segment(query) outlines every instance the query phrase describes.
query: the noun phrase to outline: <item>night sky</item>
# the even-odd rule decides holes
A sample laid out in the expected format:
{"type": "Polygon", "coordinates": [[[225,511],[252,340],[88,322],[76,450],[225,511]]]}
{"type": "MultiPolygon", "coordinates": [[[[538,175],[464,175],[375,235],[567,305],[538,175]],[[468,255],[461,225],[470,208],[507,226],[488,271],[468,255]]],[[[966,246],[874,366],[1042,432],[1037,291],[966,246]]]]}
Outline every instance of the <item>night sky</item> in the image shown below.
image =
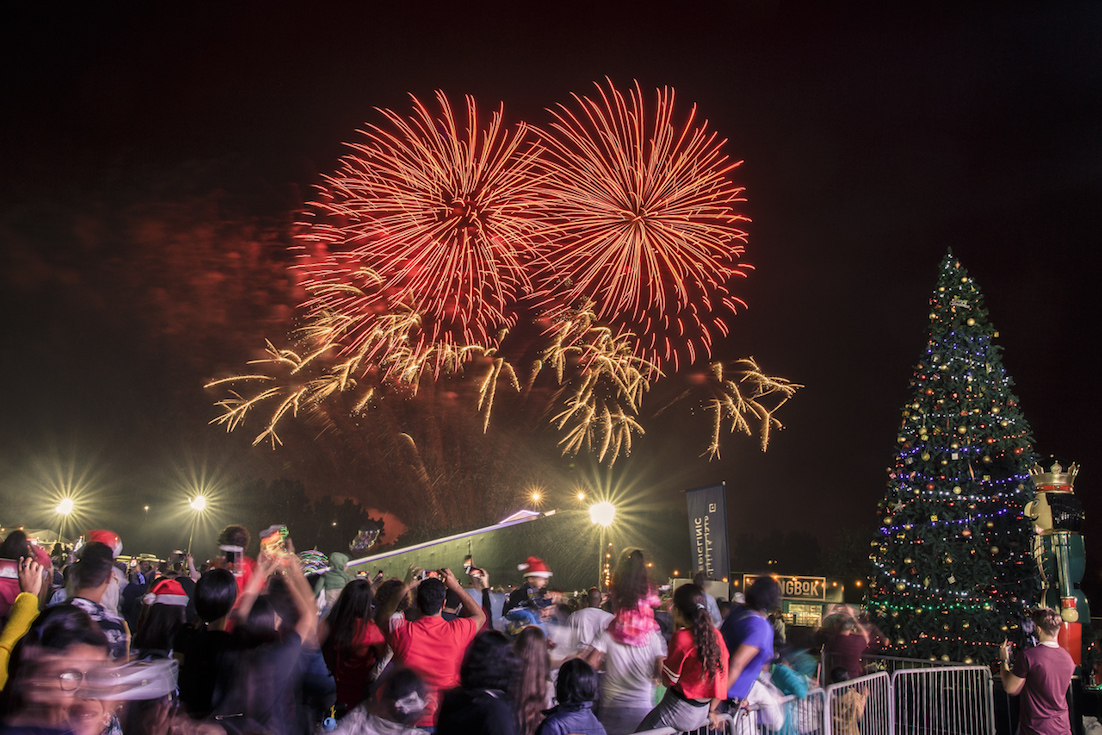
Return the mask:
{"type": "MultiPolygon", "coordinates": [[[[737,292],[748,304],[716,354],[729,358],[753,355],[766,371],[806,385],[778,416],[786,425],[763,455],[752,438],[729,437],[719,462],[699,458],[709,433],[708,421],[653,423],[630,460],[617,464],[608,479],[678,505],[682,489],[726,480],[732,532],[812,531],[826,548],[841,530],[869,527],[883,492],[908,381],[921,350],[938,262],[950,247],[980,286],[1039,452],[1079,461],[1090,556],[1102,559],[1098,435],[1099,204],[1102,199],[1102,8],[1096,3],[897,9],[772,2],[671,3],[360,3],[25,4],[3,23],[0,135],[0,240],[4,259],[0,484],[6,502],[0,524],[46,525],[53,515],[32,504],[59,474],[83,479],[103,497],[89,520],[126,529],[134,550],[162,550],[169,511],[189,479],[201,475],[299,478],[315,494],[353,495],[384,511],[387,493],[345,473],[348,448],[294,429],[281,449],[251,448],[249,428],[229,436],[206,423],[219,414],[204,381],[242,369],[268,339],[285,342],[301,294],[286,273],[285,232],[321,175],[334,169],[344,142],[381,107],[409,112],[408,95],[473,94],[486,110],[503,100],[508,121],[546,122],[544,109],[608,76],[621,88],[673,86],[685,111],[693,102],[743,165],[733,175],[746,188],[749,240],[745,260],[757,268],[737,292]],[[143,504],[154,506],[155,523],[139,517],[143,504]]],[[[687,549],[684,528],[671,524],[664,537],[634,541],[687,549]]]]}

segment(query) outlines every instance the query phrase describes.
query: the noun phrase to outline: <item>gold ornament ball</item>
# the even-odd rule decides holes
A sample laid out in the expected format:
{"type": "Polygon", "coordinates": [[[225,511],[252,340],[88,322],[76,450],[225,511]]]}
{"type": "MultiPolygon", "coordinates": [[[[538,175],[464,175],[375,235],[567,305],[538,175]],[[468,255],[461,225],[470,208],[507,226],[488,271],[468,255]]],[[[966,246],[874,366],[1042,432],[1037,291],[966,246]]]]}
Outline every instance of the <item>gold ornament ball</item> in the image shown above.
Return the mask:
{"type": "Polygon", "coordinates": [[[901,592],[905,590],[907,586],[903,583],[901,582],[896,584],[896,589],[901,592]]]}
{"type": "Polygon", "coordinates": [[[975,320],[974,318],[971,318],[967,319],[966,324],[969,326],[974,326],[975,324],[975,320]]]}
{"type": "Polygon", "coordinates": [[[923,452],[921,455],[921,459],[925,461],[928,461],[931,457],[931,455],[927,452],[923,452]]]}
{"type": "Polygon", "coordinates": [[[1061,618],[1066,622],[1071,623],[1076,622],[1079,618],[1079,614],[1076,608],[1063,608],[1061,611],[1061,618]]]}
{"type": "Polygon", "coordinates": [[[938,520],[938,516],[935,514],[934,514],[930,516],[930,520],[931,522],[935,522],[938,520]]]}
{"type": "Polygon", "coordinates": [[[958,427],[957,432],[960,434],[964,434],[968,431],[966,426],[962,426],[958,427]]]}
{"type": "Polygon", "coordinates": [[[991,546],[991,552],[993,555],[999,553],[999,547],[995,546],[991,546]]]}
{"type": "Polygon", "coordinates": [[[950,661],[950,657],[946,654],[941,655],[941,661],[946,662],[950,661]]]}
{"type": "Polygon", "coordinates": [[[1000,409],[997,405],[991,408],[991,413],[996,414],[1000,413],[1000,409]]]}
{"type": "Polygon", "coordinates": [[[1004,632],[1008,631],[1008,626],[1004,624],[1000,628],[1000,630],[1004,632]]]}
{"type": "Polygon", "coordinates": [[[959,486],[954,486],[952,493],[956,495],[960,495],[963,489],[959,486]]]}
{"type": "Polygon", "coordinates": [[[896,640],[896,645],[901,646],[899,647],[905,646],[905,642],[904,639],[900,638],[896,640]]]}

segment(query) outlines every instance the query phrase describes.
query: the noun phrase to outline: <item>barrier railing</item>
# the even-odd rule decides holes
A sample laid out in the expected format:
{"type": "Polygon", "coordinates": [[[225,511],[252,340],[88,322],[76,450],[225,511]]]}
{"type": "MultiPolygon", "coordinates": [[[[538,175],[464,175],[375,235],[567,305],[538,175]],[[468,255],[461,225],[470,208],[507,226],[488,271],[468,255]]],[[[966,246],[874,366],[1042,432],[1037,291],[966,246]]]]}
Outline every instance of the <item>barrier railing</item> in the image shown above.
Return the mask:
{"type": "Polygon", "coordinates": [[[985,666],[962,667],[898,670],[891,675],[895,734],[904,735],[991,735],[995,732],[993,702],[993,689],[990,671],[985,666]]]}
{"type": "Polygon", "coordinates": [[[892,735],[893,718],[892,713],[893,701],[890,676],[886,673],[880,672],[830,685],[824,691],[826,705],[823,719],[826,735],[892,735]]]}
{"type": "MultiPolygon", "coordinates": [[[[789,696],[772,703],[743,706],[732,716],[725,716],[727,731],[733,735],[991,735],[995,733],[992,680],[988,669],[976,666],[938,667],[923,669],[900,669],[891,674],[880,672],[810,691],[804,700],[789,696]]],[[[680,734],[670,727],[647,731],[646,735],[709,735],[709,729],[705,727],[690,733],[680,734]]]]}

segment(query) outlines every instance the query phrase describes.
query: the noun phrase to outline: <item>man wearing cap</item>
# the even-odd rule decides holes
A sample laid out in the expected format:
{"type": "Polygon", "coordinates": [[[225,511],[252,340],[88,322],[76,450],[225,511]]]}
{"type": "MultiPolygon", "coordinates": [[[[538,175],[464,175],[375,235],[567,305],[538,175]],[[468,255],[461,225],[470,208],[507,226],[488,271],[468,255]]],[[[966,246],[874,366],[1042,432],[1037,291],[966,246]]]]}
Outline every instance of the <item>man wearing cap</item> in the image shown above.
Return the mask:
{"type": "Polygon", "coordinates": [[[543,599],[548,582],[552,574],[545,562],[537,557],[531,556],[523,563],[518,565],[518,569],[525,574],[525,584],[511,593],[504,604],[502,612],[503,617],[516,607],[529,607],[542,608],[550,604],[549,599],[545,604],[543,599]]]}

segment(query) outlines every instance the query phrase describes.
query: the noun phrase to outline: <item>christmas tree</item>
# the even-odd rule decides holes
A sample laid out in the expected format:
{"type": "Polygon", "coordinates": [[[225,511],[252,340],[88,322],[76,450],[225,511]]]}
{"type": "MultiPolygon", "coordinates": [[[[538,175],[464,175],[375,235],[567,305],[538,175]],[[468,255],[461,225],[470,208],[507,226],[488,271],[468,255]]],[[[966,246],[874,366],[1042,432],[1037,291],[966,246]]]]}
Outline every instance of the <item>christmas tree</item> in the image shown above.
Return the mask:
{"type": "Polygon", "coordinates": [[[903,407],[894,467],[890,469],[887,494],[879,509],[881,526],[872,545],[873,572],[868,605],[886,637],[889,655],[971,663],[990,663],[998,657],[998,645],[1009,636],[1013,641],[1019,619],[1039,590],[1038,573],[1030,555],[1032,529],[1022,513],[1034,490],[1028,469],[1035,461],[1030,430],[1012,389],[979,288],[950,251],[941,264],[938,283],[930,302],[928,341],[912,377],[913,399],[903,407]]]}

